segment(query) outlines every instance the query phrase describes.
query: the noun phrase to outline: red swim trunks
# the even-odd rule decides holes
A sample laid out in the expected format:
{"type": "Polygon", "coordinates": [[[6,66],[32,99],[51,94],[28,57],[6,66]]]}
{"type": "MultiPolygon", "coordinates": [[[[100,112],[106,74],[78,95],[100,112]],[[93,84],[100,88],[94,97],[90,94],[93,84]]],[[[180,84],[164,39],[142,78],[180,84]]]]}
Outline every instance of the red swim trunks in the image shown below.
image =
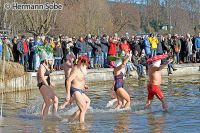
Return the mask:
{"type": "Polygon", "coordinates": [[[153,100],[154,96],[155,94],[159,100],[160,98],[160,100],[164,98],[164,96],[161,90],[159,85],[155,85],[149,84],[148,87],[148,98],[149,100],[153,100]]]}

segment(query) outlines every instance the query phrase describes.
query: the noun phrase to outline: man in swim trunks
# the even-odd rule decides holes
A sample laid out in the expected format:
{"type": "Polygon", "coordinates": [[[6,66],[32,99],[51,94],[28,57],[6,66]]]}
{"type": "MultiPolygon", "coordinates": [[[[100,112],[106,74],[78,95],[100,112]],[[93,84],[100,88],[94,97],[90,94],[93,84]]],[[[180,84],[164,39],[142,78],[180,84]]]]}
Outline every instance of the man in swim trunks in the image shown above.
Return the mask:
{"type": "Polygon", "coordinates": [[[66,101],[69,101],[71,97],[72,98],[74,99],[79,109],[73,114],[69,121],[71,121],[79,117],[79,121],[80,123],[84,123],[85,119],[85,115],[87,110],[90,105],[90,100],[86,94],[84,93],[85,89],[87,89],[85,78],[86,78],[87,71],[87,67],[89,64],[89,60],[87,56],[80,56],[78,59],[77,65],[73,67],[69,77],[68,77],[66,85],[66,92],[67,98],[66,96],[66,101]]]}
{"type": "Polygon", "coordinates": [[[173,61],[171,60],[170,60],[166,63],[162,65],[161,64],[161,60],[155,60],[157,61],[153,61],[151,65],[149,65],[148,73],[149,77],[148,92],[148,97],[145,107],[145,109],[148,109],[150,106],[154,97],[155,94],[157,98],[162,102],[162,106],[165,111],[167,111],[167,107],[168,108],[166,103],[165,102],[164,95],[160,88],[161,80],[161,70],[170,63],[173,61]]]}
{"type": "MultiPolygon", "coordinates": [[[[67,85],[66,84],[67,80],[70,75],[72,69],[74,65],[75,55],[72,53],[68,53],[70,54],[67,54],[65,61],[63,64],[63,67],[65,75],[65,88],[67,85]]],[[[64,109],[66,105],[72,102],[73,100],[71,97],[70,101],[66,101],[65,99],[64,103],[60,106],[60,109],[64,109]]]]}

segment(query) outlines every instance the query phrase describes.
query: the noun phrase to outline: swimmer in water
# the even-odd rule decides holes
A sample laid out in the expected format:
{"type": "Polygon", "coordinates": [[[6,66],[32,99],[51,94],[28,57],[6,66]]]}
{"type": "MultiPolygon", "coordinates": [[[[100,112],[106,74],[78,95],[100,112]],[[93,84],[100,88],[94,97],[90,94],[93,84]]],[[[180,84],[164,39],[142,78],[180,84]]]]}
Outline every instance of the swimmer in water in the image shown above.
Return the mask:
{"type": "Polygon", "coordinates": [[[80,123],[84,123],[85,121],[85,116],[86,112],[90,105],[90,100],[88,96],[84,93],[87,88],[88,90],[88,86],[86,86],[86,82],[87,68],[89,64],[89,60],[87,56],[80,56],[78,59],[77,65],[76,65],[73,67],[69,77],[68,77],[66,85],[66,102],[69,102],[72,97],[75,101],[78,107],[78,110],[75,112],[74,113],[69,120],[70,121],[72,121],[78,118],[80,123]]]}
{"type": "Polygon", "coordinates": [[[125,68],[127,61],[128,63],[129,58],[128,54],[126,57],[125,55],[123,62],[120,60],[116,60],[115,65],[116,65],[114,69],[114,83],[113,88],[115,92],[117,99],[118,103],[116,107],[116,109],[125,108],[130,108],[130,97],[126,90],[123,88],[124,84],[124,80],[125,68]]]}
{"type": "MultiPolygon", "coordinates": [[[[157,98],[161,101],[163,109],[164,109],[166,112],[168,108],[166,103],[165,102],[164,95],[160,88],[160,86],[162,79],[161,74],[161,70],[165,67],[174,60],[170,60],[166,63],[162,65],[161,64],[161,59],[157,60],[156,60],[152,62],[153,63],[149,65],[148,68],[149,83],[148,86],[148,96],[147,101],[145,107],[145,109],[148,109],[150,106],[154,97],[155,94],[157,98]]],[[[156,56],[152,57],[152,58],[156,58],[154,57],[156,56]]]]}
{"type": "Polygon", "coordinates": [[[57,115],[58,103],[58,98],[52,88],[53,85],[51,84],[50,77],[50,70],[48,66],[51,61],[47,56],[43,55],[45,57],[41,57],[41,60],[39,68],[37,74],[37,78],[39,90],[42,96],[43,96],[44,102],[42,108],[42,117],[44,121],[47,117],[50,105],[53,104],[53,108],[52,109],[53,115],[57,117],[58,118],[60,118],[58,114],[57,115]]]}
{"type": "MultiPolygon", "coordinates": [[[[73,67],[74,67],[74,61],[76,57],[75,56],[73,53],[69,53],[69,55],[68,53],[65,60],[65,64],[64,62],[63,67],[65,75],[65,88],[67,85],[67,80],[70,75],[71,72],[73,67]]],[[[68,101],[65,100],[64,102],[60,107],[60,109],[64,109],[65,107],[66,106],[73,101],[73,98],[69,98],[71,99],[68,101]]]]}

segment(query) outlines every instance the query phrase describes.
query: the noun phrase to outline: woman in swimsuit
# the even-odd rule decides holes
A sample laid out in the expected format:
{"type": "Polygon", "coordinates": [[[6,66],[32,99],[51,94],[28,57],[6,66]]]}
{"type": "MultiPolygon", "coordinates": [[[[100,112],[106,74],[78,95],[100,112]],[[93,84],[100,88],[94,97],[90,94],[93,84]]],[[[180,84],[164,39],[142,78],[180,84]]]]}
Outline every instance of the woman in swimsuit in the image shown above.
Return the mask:
{"type": "Polygon", "coordinates": [[[128,62],[129,58],[129,56],[127,56],[125,57],[123,63],[121,60],[117,60],[115,65],[117,66],[114,69],[114,84],[113,88],[115,92],[117,97],[118,103],[116,107],[116,109],[120,109],[121,107],[125,108],[129,108],[130,106],[130,97],[126,90],[123,88],[124,84],[124,72],[125,74],[124,70],[127,62],[128,62]]]}
{"type": "Polygon", "coordinates": [[[44,102],[42,109],[42,117],[44,121],[47,117],[50,105],[53,104],[53,111],[52,111],[54,116],[58,117],[57,111],[58,107],[58,99],[56,95],[51,87],[50,76],[50,70],[48,66],[49,65],[48,61],[49,63],[47,56],[45,57],[42,58],[44,59],[41,59],[40,65],[37,73],[37,77],[39,90],[42,96],[43,96],[44,102]]]}

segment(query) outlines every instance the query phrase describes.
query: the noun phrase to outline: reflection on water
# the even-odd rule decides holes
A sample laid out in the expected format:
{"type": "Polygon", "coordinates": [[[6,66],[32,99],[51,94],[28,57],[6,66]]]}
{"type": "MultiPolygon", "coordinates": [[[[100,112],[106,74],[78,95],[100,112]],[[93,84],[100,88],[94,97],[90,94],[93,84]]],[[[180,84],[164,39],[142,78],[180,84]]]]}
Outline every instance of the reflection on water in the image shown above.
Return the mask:
{"type": "MultiPolygon", "coordinates": [[[[103,84],[98,84],[91,86],[87,94],[92,100],[90,109],[86,115],[86,124],[79,124],[77,121],[69,124],[56,120],[50,117],[48,121],[43,122],[40,117],[40,110],[43,100],[38,90],[16,93],[4,94],[3,113],[3,119],[0,123],[0,132],[4,133],[17,133],[21,132],[34,133],[38,132],[41,133],[58,133],[69,132],[74,133],[79,132],[83,132],[87,133],[92,132],[100,132],[104,133],[111,132],[118,133],[125,132],[123,133],[142,132],[150,132],[154,133],[167,132],[184,132],[194,132],[198,132],[200,129],[199,125],[200,121],[199,113],[200,113],[199,107],[200,103],[200,92],[199,90],[200,84],[199,80],[200,76],[195,76],[191,77],[171,78],[165,78],[161,87],[166,97],[169,107],[169,113],[163,113],[160,101],[156,99],[153,102],[151,110],[145,111],[143,109],[147,95],[147,81],[137,81],[127,80],[125,87],[133,99],[132,100],[131,110],[127,111],[123,110],[118,111],[111,109],[105,107],[111,99],[110,94],[110,89],[112,86],[111,82],[103,84]]],[[[60,115],[64,118],[68,118],[71,113],[77,109],[75,105],[73,105],[63,110],[59,110],[60,115]]],[[[60,104],[64,100],[65,94],[65,90],[62,85],[55,90],[60,99],[60,104]]]]}
{"type": "Polygon", "coordinates": [[[161,133],[163,130],[163,125],[165,122],[165,115],[163,114],[156,115],[153,113],[148,113],[147,116],[148,120],[148,124],[150,127],[150,132],[153,133],[161,133]]]}
{"type": "Polygon", "coordinates": [[[78,123],[77,124],[73,124],[68,126],[69,129],[71,133],[75,133],[79,132],[84,133],[88,133],[88,131],[89,133],[88,128],[86,124],[82,124],[78,123]]]}
{"type": "Polygon", "coordinates": [[[122,132],[127,133],[128,132],[129,120],[130,113],[122,113],[116,116],[118,117],[116,118],[117,120],[116,119],[117,123],[114,128],[114,131],[112,132],[117,133],[124,133],[122,132]]]}
{"type": "Polygon", "coordinates": [[[59,129],[59,123],[53,120],[48,120],[50,121],[46,121],[42,122],[42,127],[41,132],[48,133],[61,133],[59,129]]]}

